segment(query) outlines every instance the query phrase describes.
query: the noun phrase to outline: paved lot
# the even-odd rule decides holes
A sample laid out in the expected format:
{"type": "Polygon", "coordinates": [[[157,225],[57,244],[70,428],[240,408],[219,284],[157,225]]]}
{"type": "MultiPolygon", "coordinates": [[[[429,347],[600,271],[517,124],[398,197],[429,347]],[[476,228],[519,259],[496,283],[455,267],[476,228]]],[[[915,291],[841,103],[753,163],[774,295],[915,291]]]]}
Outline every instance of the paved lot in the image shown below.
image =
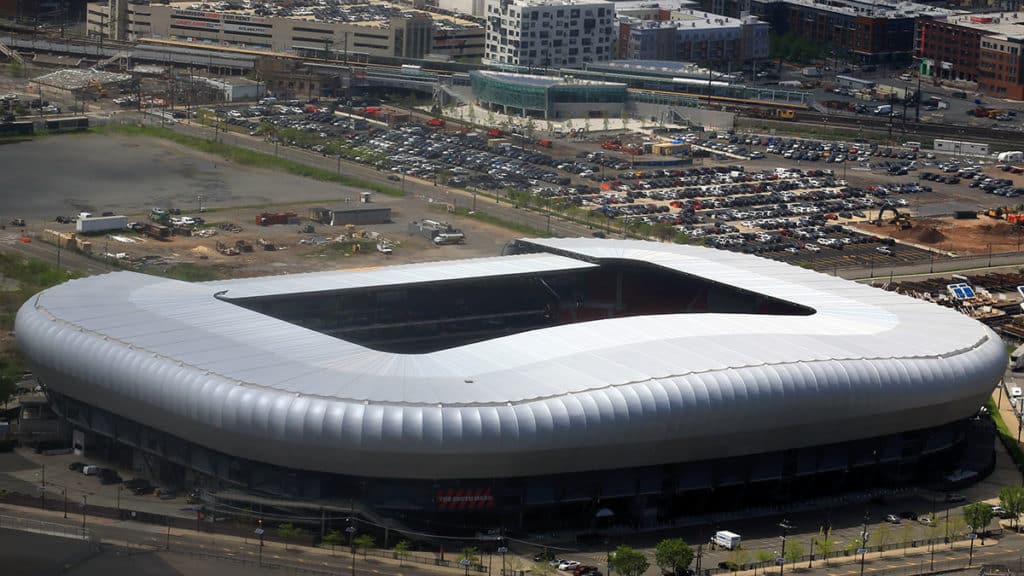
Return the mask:
{"type": "Polygon", "coordinates": [[[211,208],[293,202],[305,202],[323,199],[339,199],[355,191],[343,189],[336,184],[314,181],[274,171],[236,166],[163,140],[125,137],[97,137],[82,135],[76,136],[38,139],[33,141],[4,146],[0,159],[0,214],[4,222],[14,216],[25,218],[29,223],[52,222],[57,215],[74,215],[81,211],[98,212],[109,210],[127,214],[145,214],[154,206],[196,210],[198,196],[203,195],[203,205],[211,208]]]}

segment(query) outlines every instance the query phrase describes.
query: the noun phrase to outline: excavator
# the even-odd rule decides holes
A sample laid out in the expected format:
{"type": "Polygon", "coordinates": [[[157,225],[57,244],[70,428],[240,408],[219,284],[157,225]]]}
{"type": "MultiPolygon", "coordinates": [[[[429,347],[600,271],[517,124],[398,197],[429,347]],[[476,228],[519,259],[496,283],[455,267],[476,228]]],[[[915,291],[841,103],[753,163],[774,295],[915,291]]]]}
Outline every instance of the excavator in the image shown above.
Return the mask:
{"type": "Polygon", "coordinates": [[[878,216],[873,223],[877,226],[882,226],[885,222],[898,226],[900,230],[911,229],[912,225],[909,214],[899,212],[897,208],[893,206],[883,206],[880,210],[878,216]],[[882,220],[886,211],[890,211],[893,213],[894,217],[888,221],[882,220]]]}

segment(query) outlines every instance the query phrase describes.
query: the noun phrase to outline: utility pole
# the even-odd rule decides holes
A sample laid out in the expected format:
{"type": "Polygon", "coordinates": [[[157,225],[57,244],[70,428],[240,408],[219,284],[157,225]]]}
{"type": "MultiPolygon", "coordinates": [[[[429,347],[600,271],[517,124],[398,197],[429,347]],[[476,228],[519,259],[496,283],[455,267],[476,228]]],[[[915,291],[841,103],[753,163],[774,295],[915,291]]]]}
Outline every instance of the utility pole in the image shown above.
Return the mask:
{"type": "Polygon", "coordinates": [[[781,538],[782,544],[780,556],[781,556],[779,564],[779,576],[783,576],[784,571],[786,548],[786,543],[788,532],[793,526],[785,519],[779,523],[779,527],[782,528],[782,534],[781,538]]]}
{"type": "Polygon", "coordinates": [[[868,530],[869,512],[865,512],[861,543],[861,549],[860,576],[863,576],[865,567],[865,560],[869,536],[868,530]]]}

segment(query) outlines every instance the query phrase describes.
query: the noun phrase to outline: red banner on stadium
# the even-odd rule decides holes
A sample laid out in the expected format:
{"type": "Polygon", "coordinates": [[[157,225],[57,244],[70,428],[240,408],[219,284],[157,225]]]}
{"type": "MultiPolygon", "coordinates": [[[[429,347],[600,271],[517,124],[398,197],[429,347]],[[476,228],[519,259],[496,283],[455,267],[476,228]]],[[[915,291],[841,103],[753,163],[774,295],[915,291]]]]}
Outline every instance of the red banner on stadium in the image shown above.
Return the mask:
{"type": "Polygon", "coordinates": [[[454,488],[442,490],[438,490],[435,496],[435,500],[440,510],[468,510],[493,508],[495,504],[491,487],[485,487],[483,488],[454,488]]]}

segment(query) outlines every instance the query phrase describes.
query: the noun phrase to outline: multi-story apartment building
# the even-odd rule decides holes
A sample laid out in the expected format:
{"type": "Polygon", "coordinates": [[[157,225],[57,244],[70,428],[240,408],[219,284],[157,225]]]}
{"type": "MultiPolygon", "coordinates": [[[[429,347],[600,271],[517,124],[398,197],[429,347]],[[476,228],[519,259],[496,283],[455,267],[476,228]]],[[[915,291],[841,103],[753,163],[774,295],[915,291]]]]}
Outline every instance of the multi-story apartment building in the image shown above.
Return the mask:
{"type": "MultiPolygon", "coordinates": [[[[475,23],[382,3],[343,6],[330,13],[279,10],[273,13],[249,9],[235,10],[200,10],[188,3],[175,2],[170,4],[127,4],[122,39],[131,40],[147,37],[178,40],[281,52],[328,52],[337,56],[361,54],[410,58],[421,58],[432,53],[469,58],[483,57],[483,28],[475,23]]],[[[118,2],[89,4],[87,26],[89,34],[110,37],[118,28],[111,21],[111,6],[118,2]]]]}
{"type": "MultiPolygon", "coordinates": [[[[830,0],[826,2],[814,0],[749,0],[750,12],[770,24],[775,33],[797,36],[826,47],[838,57],[862,63],[907,62],[911,60],[914,48],[915,18],[942,18],[958,12],[925,4],[898,0],[830,0]]],[[[711,12],[736,17],[741,16],[744,4],[741,0],[701,0],[701,7],[711,12]]]]}
{"type": "Polygon", "coordinates": [[[755,17],[747,15],[740,19],[717,15],[690,8],[688,2],[658,3],[631,1],[616,4],[620,27],[619,36],[618,57],[622,59],[665,60],[696,62],[723,65],[762,60],[769,57],[769,25],[755,17]]]}
{"type": "Polygon", "coordinates": [[[613,60],[617,30],[614,3],[597,0],[488,0],[486,7],[487,33],[484,63],[527,67],[578,67],[585,63],[613,60]]]}
{"type": "Polygon", "coordinates": [[[1024,101],[1024,12],[958,14],[939,19],[917,19],[915,55],[922,60],[921,70],[925,74],[944,80],[961,80],[977,82],[978,90],[986,95],[1024,101]]]}

